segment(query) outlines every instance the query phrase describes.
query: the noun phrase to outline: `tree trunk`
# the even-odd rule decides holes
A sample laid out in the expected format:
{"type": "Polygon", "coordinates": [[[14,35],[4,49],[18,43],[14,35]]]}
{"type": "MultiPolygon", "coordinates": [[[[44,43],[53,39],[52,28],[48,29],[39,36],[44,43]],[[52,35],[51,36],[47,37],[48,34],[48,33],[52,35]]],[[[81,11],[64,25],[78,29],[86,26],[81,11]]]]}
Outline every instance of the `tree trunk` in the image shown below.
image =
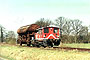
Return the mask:
{"type": "Polygon", "coordinates": [[[77,43],[77,35],[75,35],[75,43],[77,43]]]}

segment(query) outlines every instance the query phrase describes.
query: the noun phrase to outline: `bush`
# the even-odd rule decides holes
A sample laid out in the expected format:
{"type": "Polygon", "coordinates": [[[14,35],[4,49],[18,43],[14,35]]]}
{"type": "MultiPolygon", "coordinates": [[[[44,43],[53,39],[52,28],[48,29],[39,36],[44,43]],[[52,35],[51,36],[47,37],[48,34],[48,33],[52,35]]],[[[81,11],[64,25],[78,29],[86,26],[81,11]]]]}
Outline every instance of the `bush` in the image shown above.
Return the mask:
{"type": "Polygon", "coordinates": [[[5,41],[6,43],[11,44],[16,44],[16,38],[6,38],[5,41]]]}

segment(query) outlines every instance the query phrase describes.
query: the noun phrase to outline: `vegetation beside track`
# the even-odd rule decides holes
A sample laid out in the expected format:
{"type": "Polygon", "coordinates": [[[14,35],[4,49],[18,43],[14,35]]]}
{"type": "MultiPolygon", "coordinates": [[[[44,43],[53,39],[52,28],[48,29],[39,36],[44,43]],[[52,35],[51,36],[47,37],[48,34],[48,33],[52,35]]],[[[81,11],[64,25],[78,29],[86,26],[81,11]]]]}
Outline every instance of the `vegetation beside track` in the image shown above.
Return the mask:
{"type": "Polygon", "coordinates": [[[46,49],[42,48],[34,48],[30,47],[32,48],[28,47],[24,47],[12,45],[4,44],[0,44],[0,55],[7,58],[11,60],[90,60],[90,53],[88,52],[79,52],[76,50],[73,51],[69,50],[71,51],[62,50],[58,51],[60,50],[52,50],[52,48],[44,48],[46,49]]]}
{"type": "Polygon", "coordinates": [[[78,48],[86,48],[90,49],[90,43],[85,43],[87,44],[83,43],[73,43],[71,44],[63,44],[62,47],[67,47],[78,48]]]}

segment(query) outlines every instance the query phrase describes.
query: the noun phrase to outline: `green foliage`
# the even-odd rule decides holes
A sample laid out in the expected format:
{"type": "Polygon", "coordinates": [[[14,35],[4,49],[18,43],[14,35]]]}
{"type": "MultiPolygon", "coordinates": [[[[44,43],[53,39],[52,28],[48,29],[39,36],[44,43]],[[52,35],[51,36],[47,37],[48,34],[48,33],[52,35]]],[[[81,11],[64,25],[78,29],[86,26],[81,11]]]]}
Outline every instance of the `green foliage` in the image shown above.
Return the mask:
{"type": "Polygon", "coordinates": [[[16,38],[7,38],[5,41],[6,43],[11,44],[16,44],[16,38]]]}
{"type": "Polygon", "coordinates": [[[62,38],[62,42],[65,43],[74,43],[74,39],[75,37],[71,35],[70,36],[66,35],[63,35],[62,38]]]}
{"type": "Polygon", "coordinates": [[[14,31],[8,31],[6,38],[4,39],[6,43],[11,44],[16,44],[16,40],[14,31]]]}
{"type": "Polygon", "coordinates": [[[90,43],[90,36],[84,35],[80,36],[82,35],[75,36],[69,35],[71,36],[65,35],[63,35],[62,38],[62,42],[65,43],[75,43],[75,38],[76,36],[77,38],[76,42],[77,41],[76,43],[90,43]]]}

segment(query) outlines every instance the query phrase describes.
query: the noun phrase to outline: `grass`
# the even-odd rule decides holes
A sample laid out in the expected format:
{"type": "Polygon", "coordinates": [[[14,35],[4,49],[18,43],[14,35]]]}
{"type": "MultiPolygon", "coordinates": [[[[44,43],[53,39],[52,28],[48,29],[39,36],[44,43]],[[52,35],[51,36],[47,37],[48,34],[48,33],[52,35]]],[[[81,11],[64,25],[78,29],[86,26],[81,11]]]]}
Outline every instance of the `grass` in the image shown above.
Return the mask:
{"type": "Polygon", "coordinates": [[[80,52],[76,50],[70,51],[72,50],[69,51],[63,50],[57,51],[59,50],[52,50],[52,48],[44,48],[46,49],[42,48],[37,48],[23,47],[11,45],[5,44],[0,44],[0,55],[5,57],[9,59],[10,60],[90,60],[90,52],[80,52]]]}
{"type": "Polygon", "coordinates": [[[83,43],[76,43],[78,44],[72,43],[74,44],[63,44],[62,46],[66,47],[70,47],[79,48],[86,48],[90,49],[90,43],[85,44],[83,43]]]}
{"type": "Polygon", "coordinates": [[[5,57],[7,56],[0,55],[0,58],[3,60],[15,60],[13,58],[5,57]]]}

